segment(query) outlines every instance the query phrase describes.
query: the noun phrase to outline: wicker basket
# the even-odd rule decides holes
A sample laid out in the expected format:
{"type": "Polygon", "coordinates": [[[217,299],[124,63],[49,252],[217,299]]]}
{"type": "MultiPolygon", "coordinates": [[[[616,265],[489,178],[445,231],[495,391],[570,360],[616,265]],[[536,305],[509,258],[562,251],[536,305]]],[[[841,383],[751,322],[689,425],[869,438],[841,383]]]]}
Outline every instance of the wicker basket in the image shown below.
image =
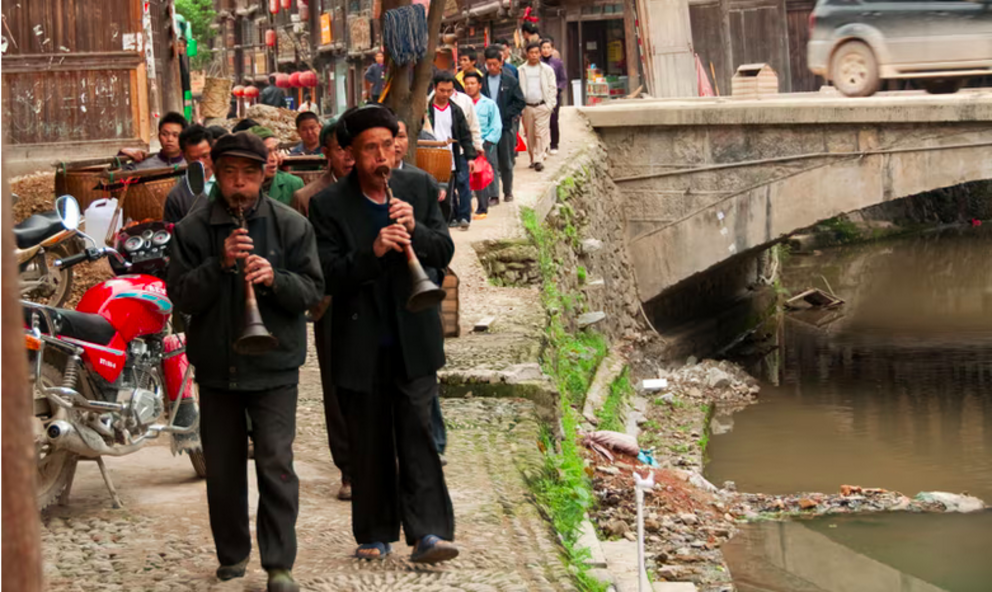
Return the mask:
{"type": "Polygon", "coordinates": [[[306,185],[320,178],[327,171],[327,160],[322,156],[308,156],[293,156],[285,157],[283,161],[282,170],[299,177],[306,185]]]}
{"type": "Polygon", "coordinates": [[[444,148],[438,148],[418,147],[416,154],[416,163],[417,167],[422,169],[433,176],[440,183],[447,183],[451,176],[451,171],[452,155],[450,151],[444,148]]]}
{"type": "Polygon", "coordinates": [[[460,337],[459,296],[459,279],[452,269],[448,268],[441,287],[446,291],[446,295],[441,304],[441,316],[443,332],[443,337],[460,337]]]}
{"type": "Polygon", "coordinates": [[[200,107],[201,115],[205,118],[226,118],[230,108],[230,103],[232,82],[229,78],[208,77],[205,78],[200,107]]]}
{"type": "MultiPolygon", "coordinates": [[[[136,171],[124,171],[120,170],[104,171],[99,180],[105,183],[115,183],[126,182],[131,179],[141,180],[150,177],[157,177],[166,174],[172,174],[168,178],[155,179],[127,185],[126,195],[123,187],[114,188],[109,194],[119,199],[124,198],[123,209],[123,220],[129,219],[138,221],[147,219],[162,220],[164,213],[164,207],[167,196],[176,183],[184,174],[185,166],[178,169],[168,168],[151,169],[136,171]]],[[[100,190],[101,196],[106,196],[108,192],[100,190]]]]}
{"type": "Polygon", "coordinates": [[[106,179],[109,165],[102,165],[73,169],[69,163],[57,167],[55,175],[55,195],[60,196],[68,194],[73,196],[79,204],[81,210],[83,211],[94,201],[111,196],[107,191],[96,188],[101,181],[106,179]]]}

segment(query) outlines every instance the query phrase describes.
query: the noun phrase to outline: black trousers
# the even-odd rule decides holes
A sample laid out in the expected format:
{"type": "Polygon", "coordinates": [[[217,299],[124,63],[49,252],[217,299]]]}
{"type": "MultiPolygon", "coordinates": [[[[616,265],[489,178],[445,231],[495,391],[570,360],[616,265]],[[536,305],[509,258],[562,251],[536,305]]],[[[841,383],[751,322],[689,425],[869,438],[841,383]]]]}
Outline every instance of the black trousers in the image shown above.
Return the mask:
{"type": "Polygon", "coordinates": [[[347,427],[332,378],[331,371],[331,358],[330,309],[328,308],[320,319],[314,325],[314,334],[320,372],[323,395],[324,412],[329,446],[333,462],[341,472],[343,482],[350,482],[350,463],[347,427]]]}
{"type": "Polygon", "coordinates": [[[412,545],[425,535],[434,534],[446,540],[454,540],[454,514],[432,432],[431,406],[438,387],[436,374],[411,380],[403,378],[391,366],[399,357],[396,351],[380,355],[381,360],[378,383],[371,393],[338,389],[347,424],[352,457],[352,521],[354,537],[359,544],[378,542],[391,543],[399,540],[399,530],[402,523],[407,544],[412,545]]]}
{"type": "Polygon", "coordinates": [[[562,91],[560,88],[557,92],[557,102],[552,114],[550,125],[550,136],[551,134],[550,145],[550,149],[558,149],[560,137],[559,116],[559,112],[562,100],[562,91]]]}
{"type": "Polygon", "coordinates": [[[293,468],[293,450],[298,390],[295,384],[262,391],[232,391],[200,387],[201,418],[200,429],[207,470],[207,492],[210,522],[219,562],[223,565],[232,565],[245,559],[251,551],[251,535],[249,525],[247,462],[247,429],[246,412],[252,423],[259,497],[257,517],[257,532],[262,566],[266,569],[291,569],[296,558],[297,546],[295,528],[299,504],[299,483],[293,468]]]}
{"type": "Polygon", "coordinates": [[[504,128],[499,142],[497,146],[496,156],[498,172],[498,181],[502,188],[504,197],[513,194],[513,175],[516,156],[516,131],[504,128]]]}

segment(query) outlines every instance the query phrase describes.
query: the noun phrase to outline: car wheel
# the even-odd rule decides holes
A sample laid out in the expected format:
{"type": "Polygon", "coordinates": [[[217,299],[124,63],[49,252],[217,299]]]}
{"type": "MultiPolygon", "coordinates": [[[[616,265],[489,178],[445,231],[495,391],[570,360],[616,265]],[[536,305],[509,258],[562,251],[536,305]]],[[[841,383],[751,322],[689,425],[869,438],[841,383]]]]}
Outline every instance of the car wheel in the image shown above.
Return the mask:
{"type": "Polygon", "coordinates": [[[839,47],[835,52],[831,62],[831,79],[835,87],[846,96],[859,97],[865,97],[874,94],[880,86],[879,72],[876,58],[870,47],[861,41],[850,41],[839,47]]]}
{"type": "Polygon", "coordinates": [[[963,84],[964,80],[960,78],[945,78],[943,79],[934,79],[926,80],[922,83],[926,91],[931,94],[952,94],[957,92],[963,84]]]}

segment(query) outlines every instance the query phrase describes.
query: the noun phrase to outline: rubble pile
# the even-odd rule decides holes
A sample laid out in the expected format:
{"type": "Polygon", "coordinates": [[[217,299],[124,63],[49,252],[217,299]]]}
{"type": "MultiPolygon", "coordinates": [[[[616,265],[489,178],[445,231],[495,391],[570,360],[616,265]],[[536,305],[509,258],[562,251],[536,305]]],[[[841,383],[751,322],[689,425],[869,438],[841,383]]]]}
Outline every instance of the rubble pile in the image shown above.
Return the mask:
{"type": "Polygon", "coordinates": [[[16,177],[10,181],[10,191],[19,197],[12,207],[14,225],[32,214],[53,210],[55,197],[54,190],[54,172],[38,172],[33,174],[16,177]]]}
{"type": "Polygon", "coordinates": [[[733,403],[748,403],[755,399],[760,389],[757,380],[733,363],[726,361],[705,360],[699,363],[692,363],[662,375],[669,383],[669,392],[700,402],[733,403]]]}
{"type": "Polygon", "coordinates": [[[865,488],[858,486],[842,485],[838,494],[804,493],[790,495],[736,494],[732,505],[733,513],[747,520],[756,519],[769,514],[785,516],[790,515],[814,516],[860,512],[899,511],[922,512],[959,512],[982,511],[985,507],[983,501],[970,496],[939,492],[923,492],[911,499],[901,493],[880,488],[865,488]]]}
{"type": "MultiPolygon", "coordinates": [[[[295,120],[298,113],[289,109],[279,108],[261,104],[256,104],[249,107],[246,113],[247,118],[254,120],[260,125],[271,129],[281,142],[299,142],[300,138],[296,131],[295,120]]],[[[226,127],[231,128],[239,121],[236,119],[228,119],[226,127]]]]}

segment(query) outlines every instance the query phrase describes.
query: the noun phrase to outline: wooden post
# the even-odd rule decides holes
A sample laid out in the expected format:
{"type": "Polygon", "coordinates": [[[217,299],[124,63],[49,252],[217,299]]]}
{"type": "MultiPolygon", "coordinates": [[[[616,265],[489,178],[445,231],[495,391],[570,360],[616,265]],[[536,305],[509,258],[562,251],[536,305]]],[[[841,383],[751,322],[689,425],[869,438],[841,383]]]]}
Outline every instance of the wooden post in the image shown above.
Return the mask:
{"type": "Polygon", "coordinates": [[[0,422],[2,426],[2,464],[0,468],[2,483],[2,582],[2,588],[22,592],[40,592],[42,585],[40,542],[40,521],[36,503],[35,478],[37,464],[33,436],[33,404],[28,380],[24,341],[17,285],[18,281],[17,267],[13,259],[14,246],[11,215],[11,200],[7,175],[4,170],[2,198],[5,205],[2,217],[2,307],[7,313],[2,316],[2,366],[4,379],[0,396],[0,422]]]}
{"type": "Polygon", "coordinates": [[[628,86],[627,92],[631,93],[640,86],[640,57],[638,51],[638,45],[636,35],[636,27],[635,25],[637,17],[636,6],[634,0],[624,0],[624,23],[625,45],[625,56],[627,68],[628,86]]]}

